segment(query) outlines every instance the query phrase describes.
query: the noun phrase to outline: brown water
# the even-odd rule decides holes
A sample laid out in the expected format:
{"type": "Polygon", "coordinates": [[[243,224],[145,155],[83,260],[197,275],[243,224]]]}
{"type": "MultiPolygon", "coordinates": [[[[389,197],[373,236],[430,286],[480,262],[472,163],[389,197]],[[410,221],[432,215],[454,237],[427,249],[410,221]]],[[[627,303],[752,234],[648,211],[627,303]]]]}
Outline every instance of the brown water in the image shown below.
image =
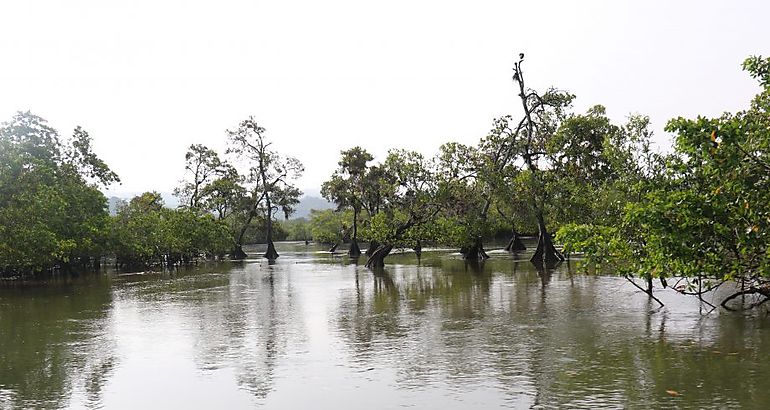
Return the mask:
{"type": "Polygon", "coordinates": [[[0,287],[0,408],[210,409],[215,408],[318,409],[426,409],[679,407],[684,408],[770,408],[770,318],[763,315],[746,316],[718,311],[705,315],[697,300],[664,291],[659,294],[667,306],[660,309],[621,278],[574,275],[575,262],[543,275],[526,262],[496,251],[481,267],[469,266],[451,252],[426,252],[419,266],[413,255],[392,255],[381,275],[303,244],[279,245],[282,255],[274,266],[259,258],[241,263],[209,264],[173,272],[123,276],[109,274],[53,279],[44,284],[5,284],[0,287]]]}

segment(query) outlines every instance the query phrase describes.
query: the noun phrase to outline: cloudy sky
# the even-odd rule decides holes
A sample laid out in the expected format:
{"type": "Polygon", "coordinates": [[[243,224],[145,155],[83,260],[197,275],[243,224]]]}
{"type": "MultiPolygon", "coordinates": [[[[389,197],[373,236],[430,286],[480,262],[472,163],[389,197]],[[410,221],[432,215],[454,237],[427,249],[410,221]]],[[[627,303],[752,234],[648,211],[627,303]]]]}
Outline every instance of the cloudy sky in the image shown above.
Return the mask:
{"type": "Polygon", "coordinates": [[[276,148],[300,159],[307,168],[298,186],[315,188],[334,170],[340,150],[359,144],[381,158],[390,147],[414,149],[431,155],[445,141],[474,143],[487,132],[494,117],[518,113],[510,71],[516,54],[524,51],[529,85],[540,89],[553,85],[577,94],[577,111],[598,103],[607,106],[609,115],[621,122],[629,112],[651,115],[661,145],[669,144],[661,128],[667,119],[677,116],[714,115],[743,108],[759,87],[740,70],[742,60],[750,54],[770,55],[769,1],[417,1],[215,1],[3,0],[0,6],[0,121],[7,121],[17,110],[31,110],[66,135],[78,124],[90,132],[97,153],[124,179],[112,192],[155,190],[170,191],[183,175],[184,151],[193,142],[224,150],[226,130],[251,114],[265,127],[276,148]]]}

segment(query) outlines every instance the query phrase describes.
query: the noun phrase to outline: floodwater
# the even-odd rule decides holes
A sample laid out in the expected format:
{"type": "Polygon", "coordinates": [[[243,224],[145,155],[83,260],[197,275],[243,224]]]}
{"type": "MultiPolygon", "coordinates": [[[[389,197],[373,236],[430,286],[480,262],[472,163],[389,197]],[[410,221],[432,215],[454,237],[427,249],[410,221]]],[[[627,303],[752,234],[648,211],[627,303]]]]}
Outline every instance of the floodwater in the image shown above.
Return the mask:
{"type": "Polygon", "coordinates": [[[481,266],[468,265],[450,251],[425,252],[419,264],[412,254],[389,256],[385,271],[376,274],[341,255],[331,255],[300,243],[281,243],[278,248],[281,256],[273,266],[260,258],[236,263],[206,264],[170,272],[135,275],[103,274],[51,279],[44,283],[5,283],[0,286],[0,408],[209,409],[213,408],[338,409],[649,408],[770,408],[770,318],[762,314],[745,315],[716,311],[711,313],[695,299],[662,290],[663,309],[618,277],[576,275],[577,261],[540,273],[528,262],[497,251],[481,266]]]}

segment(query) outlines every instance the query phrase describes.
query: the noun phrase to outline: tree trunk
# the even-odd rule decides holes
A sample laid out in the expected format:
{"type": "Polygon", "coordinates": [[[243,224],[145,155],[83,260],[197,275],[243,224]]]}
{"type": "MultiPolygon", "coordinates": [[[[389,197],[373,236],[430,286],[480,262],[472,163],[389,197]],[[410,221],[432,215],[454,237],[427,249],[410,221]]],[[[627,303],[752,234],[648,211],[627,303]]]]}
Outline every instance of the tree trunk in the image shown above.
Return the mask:
{"type": "Polygon", "coordinates": [[[512,233],[512,236],[505,248],[505,251],[510,252],[514,252],[525,251],[526,247],[522,241],[517,231],[514,229],[512,233]]]}
{"type": "Polygon", "coordinates": [[[268,239],[268,245],[266,253],[263,256],[269,260],[273,260],[278,259],[279,255],[276,250],[273,242],[272,239],[268,239]]]}
{"type": "Polygon", "coordinates": [[[555,248],[550,234],[547,230],[542,213],[538,211],[537,215],[539,231],[538,245],[536,250],[530,261],[536,264],[541,264],[552,265],[564,260],[564,256],[555,248]]]}
{"type": "Polygon", "coordinates": [[[372,256],[372,255],[376,250],[379,246],[379,243],[376,241],[371,241],[365,253],[366,256],[372,256]]]}
{"type": "Polygon", "coordinates": [[[418,240],[414,248],[413,249],[418,259],[422,258],[421,257],[422,251],[421,241],[418,240]]]}
{"type": "Polygon", "coordinates": [[[354,257],[355,258],[359,257],[362,253],[358,244],[357,239],[353,238],[351,241],[349,252],[348,252],[350,257],[354,257]]]}
{"type": "Polygon", "coordinates": [[[353,232],[351,240],[351,244],[349,250],[349,257],[360,257],[361,253],[357,240],[357,222],[358,210],[354,207],[353,226],[353,232]]]}
{"type": "Polygon", "coordinates": [[[367,261],[365,265],[368,268],[373,269],[384,268],[384,258],[388,256],[392,249],[392,245],[380,245],[372,254],[367,261]]]}
{"type": "Polygon", "coordinates": [[[482,237],[478,236],[474,241],[472,245],[463,247],[460,251],[463,255],[463,258],[467,260],[484,260],[489,258],[488,254],[484,250],[482,237]]]}
{"type": "Polygon", "coordinates": [[[275,248],[272,237],[273,237],[272,212],[272,206],[270,196],[267,192],[265,196],[267,208],[267,218],[266,222],[267,226],[266,232],[267,240],[268,247],[264,257],[270,260],[276,260],[279,256],[275,248]]]}
{"type": "Polygon", "coordinates": [[[247,254],[243,251],[242,247],[243,246],[239,244],[235,244],[234,248],[230,253],[230,258],[234,260],[241,260],[247,258],[247,254]]]}

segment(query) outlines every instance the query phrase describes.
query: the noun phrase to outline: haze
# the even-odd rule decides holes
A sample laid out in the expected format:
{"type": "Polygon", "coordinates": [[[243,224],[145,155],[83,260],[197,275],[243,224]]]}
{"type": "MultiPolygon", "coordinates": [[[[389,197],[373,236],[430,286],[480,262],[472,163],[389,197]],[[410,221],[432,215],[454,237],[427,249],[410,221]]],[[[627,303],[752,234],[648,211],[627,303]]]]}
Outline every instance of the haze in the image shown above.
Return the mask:
{"type": "Polygon", "coordinates": [[[277,149],[301,159],[307,171],[297,186],[317,188],[334,170],[340,150],[360,144],[381,159],[389,148],[409,148],[431,154],[447,140],[473,144],[487,132],[494,117],[519,113],[510,73],[515,55],[524,51],[529,85],[539,89],[554,85],[577,94],[577,112],[599,103],[607,106],[609,115],[619,121],[632,111],[651,115],[660,145],[670,144],[661,129],[667,119],[677,116],[714,115],[743,108],[758,87],[739,67],[744,58],[753,54],[770,55],[770,6],[764,1],[660,1],[630,2],[592,1],[485,2],[411,1],[367,2],[356,1],[206,2],[180,1],[5,1],[0,4],[0,91],[0,121],[7,121],[17,110],[31,110],[67,136],[77,124],[91,133],[96,151],[124,180],[111,191],[170,191],[184,174],[184,151],[193,142],[224,150],[226,130],[251,114],[264,126],[277,149]]]}

